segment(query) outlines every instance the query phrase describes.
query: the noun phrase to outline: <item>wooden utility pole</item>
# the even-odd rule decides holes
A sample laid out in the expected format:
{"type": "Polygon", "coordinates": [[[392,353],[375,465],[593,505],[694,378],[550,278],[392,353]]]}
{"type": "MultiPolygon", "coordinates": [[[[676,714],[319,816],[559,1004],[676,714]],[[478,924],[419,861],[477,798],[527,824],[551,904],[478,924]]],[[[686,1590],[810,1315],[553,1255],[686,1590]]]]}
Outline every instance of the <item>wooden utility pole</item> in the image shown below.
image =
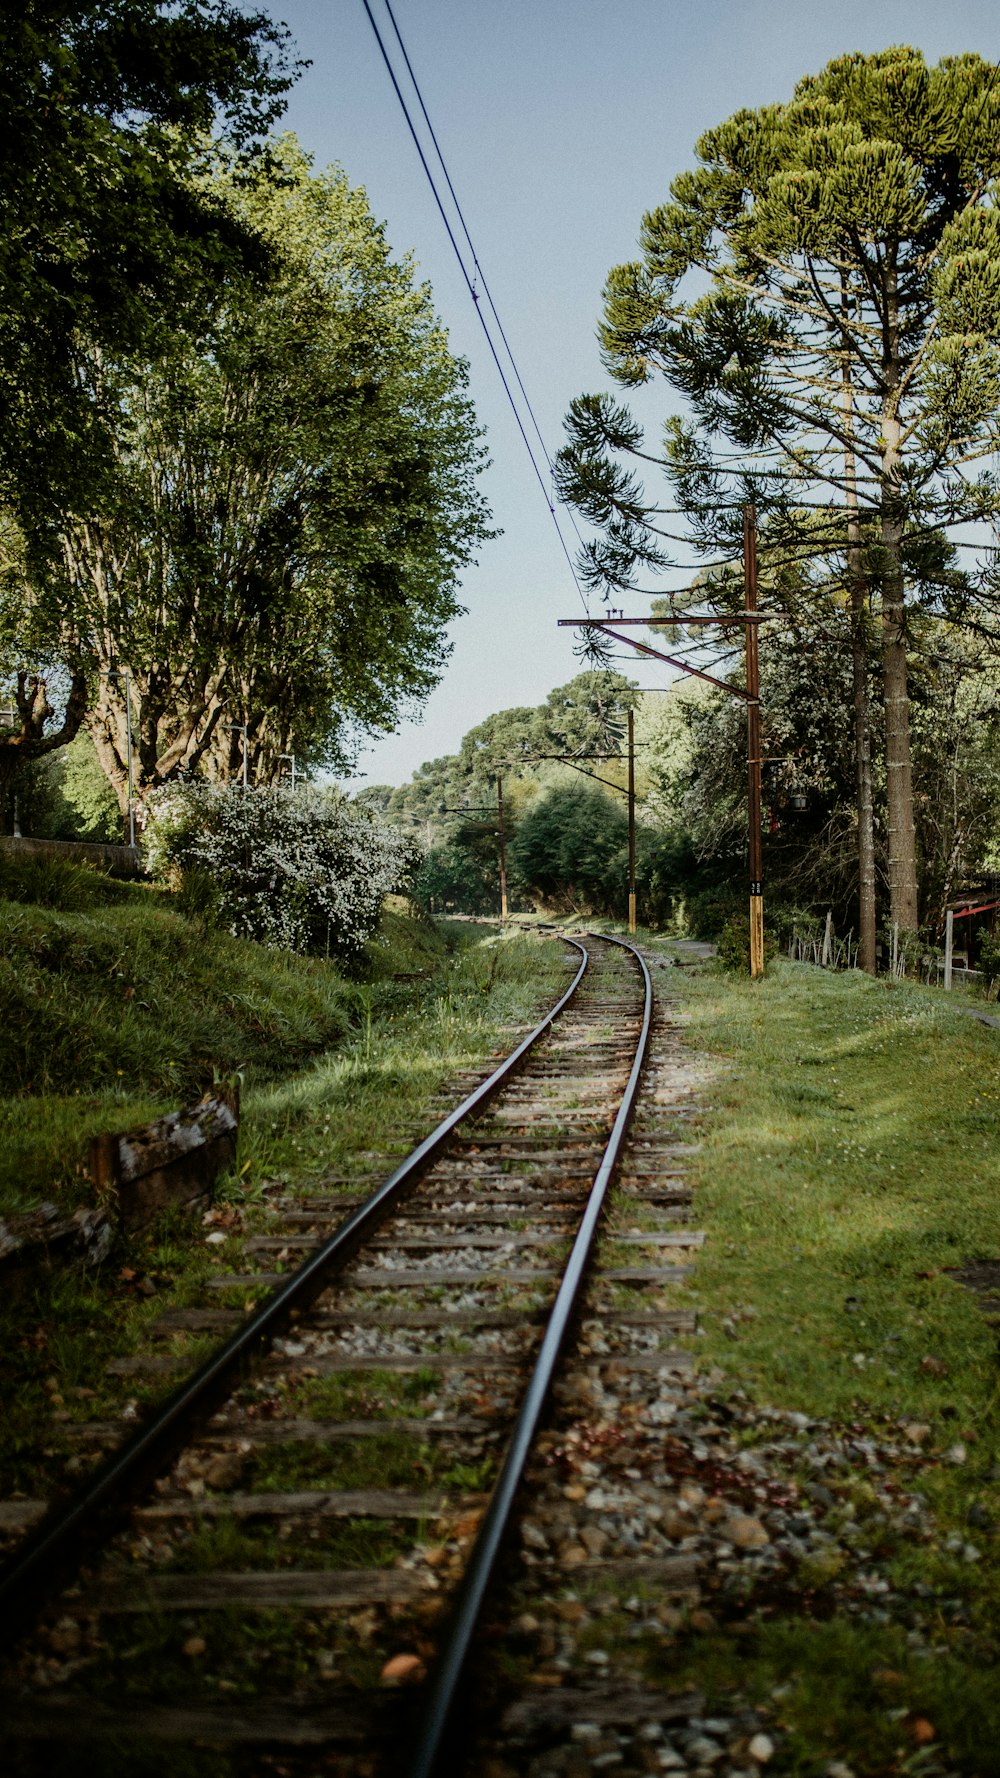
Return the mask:
{"type": "Polygon", "coordinates": [[[629,707],[627,714],[628,766],[628,927],[630,934],[635,935],[637,926],[636,915],[635,836],[634,732],[634,711],[629,707]]]}
{"type": "Polygon", "coordinates": [[[764,976],[763,898],[761,822],[761,748],[757,611],[756,515],[754,505],[748,504],[744,510],[745,633],[748,732],[749,899],[750,973],[753,980],[764,976]]]}
{"type": "Polygon", "coordinates": [[[499,857],[501,895],[501,924],[507,920],[508,912],[505,849],[505,838],[502,779],[498,772],[496,776],[497,796],[499,857]]]}
{"type": "MultiPolygon", "coordinates": [[[[559,627],[587,628],[634,649],[640,655],[661,661],[687,675],[692,675],[745,702],[748,710],[748,771],[750,963],[751,978],[760,979],[764,974],[763,901],[761,815],[761,730],[759,692],[756,524],[755,507],[747,504],[744,511],[745,610],[727,615],[679,614],[634,618],[618,614],[606,618],[558,619],[559,627]],[[746,641],[746,688],[721,679],[677,656],[673,656],[622,633],[626,628],[725,627],[743,625],[746,641]]],[[[634,931],[634,872],[633,825],[630,820],[629,890],[630,894],[630,930],[634,931]]],[[[630,716],[630,815],[633,792],[631,720],[630,716]]]]}

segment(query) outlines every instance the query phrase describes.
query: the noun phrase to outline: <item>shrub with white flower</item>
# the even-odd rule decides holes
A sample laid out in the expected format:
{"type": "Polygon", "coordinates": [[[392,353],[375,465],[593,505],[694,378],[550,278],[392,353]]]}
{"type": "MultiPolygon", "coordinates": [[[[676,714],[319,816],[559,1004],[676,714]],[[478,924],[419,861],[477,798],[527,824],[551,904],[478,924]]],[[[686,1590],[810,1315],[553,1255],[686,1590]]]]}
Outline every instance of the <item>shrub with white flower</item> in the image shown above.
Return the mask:
{"type": "Polygon", "coordinates": [[[415,865],[415,850],[409,839],[333,789],[300,784],[295,791],[276,786],[245,790],[239,785],[185,783],[166,786],[151,797],[143,844],[148,871],[155,877],[185,891],[193,887],[203,906],[233,933],[272,946],[301,951],[320,949],[343,958],[356,953],[376,928],[384,896],[401,888],[415,865]]]}

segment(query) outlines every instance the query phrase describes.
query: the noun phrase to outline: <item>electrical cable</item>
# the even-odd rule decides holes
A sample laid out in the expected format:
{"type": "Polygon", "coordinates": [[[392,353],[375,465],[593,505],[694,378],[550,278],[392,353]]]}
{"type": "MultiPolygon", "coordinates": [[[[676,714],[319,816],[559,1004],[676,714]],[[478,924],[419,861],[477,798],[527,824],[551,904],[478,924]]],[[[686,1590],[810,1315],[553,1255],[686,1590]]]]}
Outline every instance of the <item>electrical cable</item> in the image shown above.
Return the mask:
{"type": "Polygon", "coordinates": [[[535,475],[544,497],[572,577],[585,612],[589,615],[588,604],[571,554],[561,530],[556,512],[534,453],[516,402],[477,296],[475,288],[440,194],[439,190],[382,36],[368,0],[362,0],[363,5],[443,222],[450,242],[467,286],[535,475]]]}
{"type": "MultiPolygon", "coordinates": [[[[478,256],[459,200],[396,20],[390,0],[383,0],[390,21],[443,175],[470,252],[475,273],[481,284],[502,341],[515,378],[550,473],[554,477],[555,467],[548,449],[478,256]]],[[[583,541],[571,509],[566,505],[566,512],[578,540],[583,541]]],[[[474,291],[474,300],[479,301],[474,291]]]]}

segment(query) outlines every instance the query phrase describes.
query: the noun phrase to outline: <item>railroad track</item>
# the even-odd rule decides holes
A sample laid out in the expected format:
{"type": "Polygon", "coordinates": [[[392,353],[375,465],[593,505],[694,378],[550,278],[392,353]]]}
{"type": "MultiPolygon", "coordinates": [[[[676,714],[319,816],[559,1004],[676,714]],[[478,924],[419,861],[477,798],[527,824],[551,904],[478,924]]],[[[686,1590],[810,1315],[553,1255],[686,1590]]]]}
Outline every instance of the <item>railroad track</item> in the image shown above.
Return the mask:
{"type": "MultiPolygon", "coordinates": [[[[538,1029],[324,1239],[346,1200],[317,1194],[278,1202],[274,1230],[245,1244],[252,1269],[216,1281],[220,1298],[269,1299],[249,1314],[217,1302],[164,1317],[163,1338],[233,1331],[141,1430],[118,1447],[68,1504],[29,1532],[0,1583],[0,1613],[13,1636],[0,1684],[14,1772],[169,1771],[179,1745],[205,1749],[206,1772],[427,1774],[458,1770],[459,1751],[490,1728],[468,1718],[466,1680],[484,1607],[494,1610],[501,1554],[517,1514],[531,1516],[522,1482],[551,1401],[561,1356],[583,1313],[600,1313],[601,1337],[588,1350],[587,1375],[683,1376],[691,1357],[669,1344],[694,1318],[661,1302],[701,1239],[685,1227],[685,1103],[648,1104],[627,1141],[654,1014],[649,971],[629,945],[590,939],[572,985],[538,1029]],[[291,1275],[272,1271],[302,1253],[291,1275]],[[617,1167],[615,1207],[605,1202],[617,1167]]],[[[690,1560],[646,1549],[638,1559],[583,1554],[603,1583],[653,1586],[662,1597],[690,1598],[696,1583],[690,1560]]],[[[178,1355],[160,1351],[123,1363],[124,1375],[167,1374],[178,1355]]],[[[77,1431],[93,1447],[122,1435],[114,1424],[77,1431]]],[[[557,1425],[574,1416],[572,1398],[556,1404],[557,1425]]],[[[511,1703],[492,1688],[489,1710],[511,1703]]]]}

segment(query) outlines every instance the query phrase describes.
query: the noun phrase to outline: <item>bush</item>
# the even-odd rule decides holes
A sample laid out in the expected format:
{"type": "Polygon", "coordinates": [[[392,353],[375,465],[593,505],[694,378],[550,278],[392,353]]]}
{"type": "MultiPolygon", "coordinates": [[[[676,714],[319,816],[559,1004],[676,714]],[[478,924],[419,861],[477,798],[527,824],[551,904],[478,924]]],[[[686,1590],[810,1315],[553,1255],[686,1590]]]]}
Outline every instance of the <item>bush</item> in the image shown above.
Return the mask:
{"type": "Polygon", "coordinates": [[[980,949],[977,966],[981,975],[983,987],[988,997],[1000,977],[1000,934],[991,933],[987,928],[980,928],[978,934],[980,949]]]}
{"type": "MultiPolygon", "coordinates": [[[[746,977],[750,971],[750,947],[749,920],[745,918],[741,920],[731,919],[726,921],[718,938],[717,949],[718,959],[726,969],[746,977]]],[[[764,928],[764,957],[765,965],[776,955],[778,946],[775,934],[770,929],[764,928]]]]}
{"type": "Polygon", "coordinates": [[[243,938],[296,951],[323,950],[342,958],[357,954],[377,925],[384,896],[401,887],[416,861],[413,844],[367,809],[332,790],[301,785],[296,792],[276,786],[245,791],[240,786],[186,785],[168,787],[151,798],[151,816],[144,838],[147,866],[156,877],[181,891],[186,906],[243,938]]]}

